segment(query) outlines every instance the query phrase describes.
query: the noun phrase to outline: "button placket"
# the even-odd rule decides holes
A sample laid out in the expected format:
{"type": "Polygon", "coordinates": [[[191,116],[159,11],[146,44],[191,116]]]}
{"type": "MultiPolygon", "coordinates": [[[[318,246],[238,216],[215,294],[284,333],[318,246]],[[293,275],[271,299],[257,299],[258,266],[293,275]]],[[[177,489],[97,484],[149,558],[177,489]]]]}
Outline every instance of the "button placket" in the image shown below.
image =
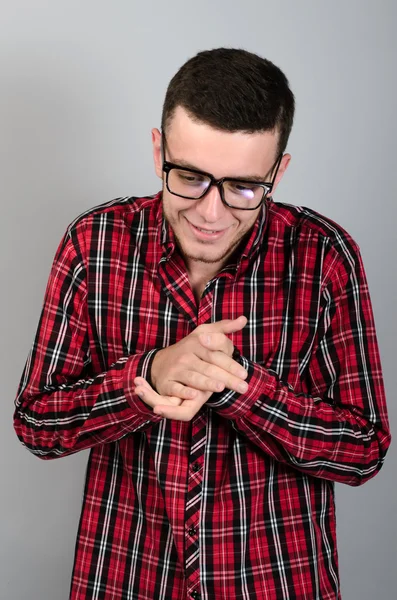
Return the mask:
{"type": "MultiPolygon", "coordinates": [[[[185,576],[190,597],[194,600],[200,600],[201,596],[199,591],[200,577],[200,569],[199,528],[202,493],[203,464],[205,452],[207,431],[207,409],[204,405],[192,421],[190,454],[189,461],[191,466],[188,476],[185,516],[185,576]]],[[[207,292],[200,300],[197,318],[197,326],[207,322],[211,319],[212,301],[212,293],[207,292]]]]}
{"type": "MultiPolygon", "coordinates": [[[[188,476],[185,515],[185,573],[188,589],[196,591],[200,576],[199,567],[199,533],[200,511],[202,495],[202,483],[203,471],[202,467],[205,449],[206,441],[207,409],[203,408],[192,421],[192,431],[190,455],[189,459],[191,466],[188,476]]],[[[193,592],[189,592],[191,596],[193,592]]]]}

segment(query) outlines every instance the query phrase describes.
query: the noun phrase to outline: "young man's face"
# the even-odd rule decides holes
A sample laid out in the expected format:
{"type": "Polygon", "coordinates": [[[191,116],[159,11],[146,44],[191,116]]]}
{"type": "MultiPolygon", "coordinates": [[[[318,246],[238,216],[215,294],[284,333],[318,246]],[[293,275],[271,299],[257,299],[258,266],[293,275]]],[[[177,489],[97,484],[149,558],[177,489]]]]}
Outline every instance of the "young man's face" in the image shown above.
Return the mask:
{"type": "MultiPolygon", "coordinates": [[[[152,129],[152,136],[156,173],[163,181],[163,212],[173,230],[180,249],[190,272],[197,270],[212,270],[214,275],[226,262],[247,232],[251,229],[260,212],[260,208],[248,211],[230,208],[223,204],[217,186],[211,186],[204,198],[196,200],[185,199],[171,194],[165,186],[165,175],[162,170],[161,141],[161,134],[158,129],[152,129]]],[[[261,177],[263,181],[269,181],[270,172],[277,159],[277,133],[268,132],[249,134],[239,132],[233,133],[216,130],[208,125],[193,121],[182,107],[177,107],[166,136],[166,160],[173,163],[193,167],[201,171],[211,173],[215,178],[230,177],[245,179],[251,176],[261,177]]],[[[272,194],[288,165],[291,156],[286,154],[282,159],[273,188],[272,194]]]]}

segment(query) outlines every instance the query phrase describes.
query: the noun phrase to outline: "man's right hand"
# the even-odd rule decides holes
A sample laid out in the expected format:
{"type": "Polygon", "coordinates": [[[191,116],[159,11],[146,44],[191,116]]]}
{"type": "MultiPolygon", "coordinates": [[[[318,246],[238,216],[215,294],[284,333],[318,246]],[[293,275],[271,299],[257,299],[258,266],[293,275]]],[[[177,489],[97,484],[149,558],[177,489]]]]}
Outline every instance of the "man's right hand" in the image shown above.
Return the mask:
{"type": "Polygon", "coordinates": [[[243,394],[248,387],[244,380],[247,376],[247,371],[232,358],[234,347],[232,342],[226,335],[240,330],[247,324],[247,317],[241,316],[233,320],[224,320],[199,326],[190,334],[175,344],[157,352],[153,360],[151,371],[151,379],[153,386],[160,395],[179,398],[188,400],[201,396],[200,391],[213,393],[222,391],[227,388],[243,394]],[[211,336],[211,349],[204,347],[200,341],[199,336],[211,336]]]}

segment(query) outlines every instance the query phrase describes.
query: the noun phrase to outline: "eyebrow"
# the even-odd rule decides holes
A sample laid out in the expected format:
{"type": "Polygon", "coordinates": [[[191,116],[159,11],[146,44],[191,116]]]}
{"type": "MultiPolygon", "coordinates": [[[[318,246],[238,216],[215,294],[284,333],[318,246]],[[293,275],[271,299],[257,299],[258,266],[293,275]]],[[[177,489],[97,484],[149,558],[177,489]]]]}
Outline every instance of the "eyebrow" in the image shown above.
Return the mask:
{"type": "MultiPolygon", "coordinates": [[[[252,175],[246,176],[226,176],[225,179],[233,179],[250,182],[255,183],[264,183],[269,175],[269,172],[265,177],[261,176],[252,175]]],[[[180,160],[172,161],[176,165],[204,173],[208,173],[206,171],[202,171],[201,169],[185,160],[181,159],[180,160]]],[[[275,167],[273,165],[272,169],[275,167]]]]}

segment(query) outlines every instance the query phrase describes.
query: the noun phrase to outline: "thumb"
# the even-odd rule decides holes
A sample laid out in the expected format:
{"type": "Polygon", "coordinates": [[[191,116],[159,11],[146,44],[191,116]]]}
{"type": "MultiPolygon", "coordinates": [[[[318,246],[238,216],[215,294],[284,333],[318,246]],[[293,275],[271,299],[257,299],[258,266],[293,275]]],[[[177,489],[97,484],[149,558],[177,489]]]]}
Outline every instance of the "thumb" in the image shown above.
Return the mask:
{"type": "Polygon", "coordinates": [[[211,324],[211,332],[220,332],[226,334],[228,334],[239,331],[245,327],[248,321],[244,315],[240,315],[238,318],[231,320],[227,319],[216,322],[211,324]]]}

